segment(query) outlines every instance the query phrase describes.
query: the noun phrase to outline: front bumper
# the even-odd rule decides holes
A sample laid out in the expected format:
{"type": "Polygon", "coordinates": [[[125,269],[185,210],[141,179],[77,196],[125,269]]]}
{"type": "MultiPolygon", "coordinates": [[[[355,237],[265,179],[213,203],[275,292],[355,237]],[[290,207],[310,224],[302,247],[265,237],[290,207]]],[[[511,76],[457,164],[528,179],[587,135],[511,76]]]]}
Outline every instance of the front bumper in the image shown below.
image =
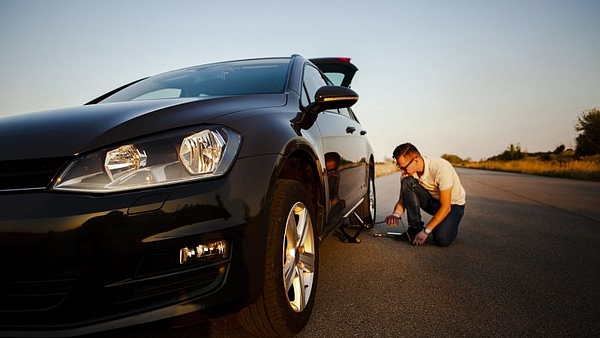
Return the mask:
{"type": "Polygon", "coordinates": [[[47,192],[0,194],[0,336],[70,336],[107,330],[159,320],[199,311],[202,317],[209,319],[230,312],[235,312],[254,301],[262,288],[264,272],[266,210],[262,207],[267,197],[276,154],[238,160],[228,175],[224,178],[156,189],[101,196],[47,192]],[[180,264],[180,249],[223,240],[228,248],[225,255],[180,264]]]}

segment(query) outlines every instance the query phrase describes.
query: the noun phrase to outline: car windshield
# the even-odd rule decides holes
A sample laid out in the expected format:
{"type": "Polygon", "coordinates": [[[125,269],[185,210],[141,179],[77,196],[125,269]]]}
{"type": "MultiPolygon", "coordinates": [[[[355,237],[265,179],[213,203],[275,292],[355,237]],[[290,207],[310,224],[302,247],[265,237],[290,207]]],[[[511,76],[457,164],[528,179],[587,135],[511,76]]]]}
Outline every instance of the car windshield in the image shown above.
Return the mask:
{"type": "Polygon", "coordinates": [[[280,93],[284,92],[289,72],[290,58],[273,58],[267,59],[246,60],[212,64],[186,68],[161,74],[144,79],[109,96],[100,101],[101,103],[112,102],[189,97],[201,97],[280,93]]]}

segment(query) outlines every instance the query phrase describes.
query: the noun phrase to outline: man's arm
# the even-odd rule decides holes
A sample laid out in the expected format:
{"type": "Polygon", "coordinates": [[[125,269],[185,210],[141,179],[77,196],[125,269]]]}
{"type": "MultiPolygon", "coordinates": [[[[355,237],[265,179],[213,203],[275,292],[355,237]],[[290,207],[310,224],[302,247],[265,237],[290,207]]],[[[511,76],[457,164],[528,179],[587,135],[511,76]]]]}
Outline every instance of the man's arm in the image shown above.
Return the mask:
{"type": "Polygon", "coordinates": [[[400,198],[397,203],[396,203],[392,214],[386,217],[385,221],[388,225],[397,226],[399,223],[399,219],[404,212],[404,208],[403,206],[401,196],[400,198]]]}
{"type": "Polygon", "coordinates": [[[433,216],[429,223],[425,226],[429,229],[432,230],[440,223],[444,220],[451,210],[451,189],[449,189],[440,191],[440,198],[439,200],[441,205],[437,212],[433,216]]]}

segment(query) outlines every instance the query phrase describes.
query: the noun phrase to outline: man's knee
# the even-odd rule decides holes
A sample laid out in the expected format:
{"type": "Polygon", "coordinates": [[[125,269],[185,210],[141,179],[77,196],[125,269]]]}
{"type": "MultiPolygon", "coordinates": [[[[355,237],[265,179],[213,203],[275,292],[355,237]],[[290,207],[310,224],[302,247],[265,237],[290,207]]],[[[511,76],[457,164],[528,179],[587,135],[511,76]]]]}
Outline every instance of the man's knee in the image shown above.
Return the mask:
{"type": "Polygon", "coordinates": [[[437,246],[442,247],[444,247],[448,246],[453,242],[454,238],[452,238],[437,236],[439,237],[434,238],[434,242],[437,246]]]}
{"type": "Polygon", "coordinates": [[[403,191],[412,190],[410,191],[414,190],[415,186],[419,185],[419,184],[418,180],[411,176],[406,176],[408,177],[404,177],[401,182],[401,190],[403,191]]]}
{"type": "Polygon", "coordinates": [[[458,228],[449,228],[447,223],[439,225],[440,229],[435,233],[434,232],[433,240],[436,245],[440,247],[445,247],[451,244],[456,238],[458,234],[458,228]]]}

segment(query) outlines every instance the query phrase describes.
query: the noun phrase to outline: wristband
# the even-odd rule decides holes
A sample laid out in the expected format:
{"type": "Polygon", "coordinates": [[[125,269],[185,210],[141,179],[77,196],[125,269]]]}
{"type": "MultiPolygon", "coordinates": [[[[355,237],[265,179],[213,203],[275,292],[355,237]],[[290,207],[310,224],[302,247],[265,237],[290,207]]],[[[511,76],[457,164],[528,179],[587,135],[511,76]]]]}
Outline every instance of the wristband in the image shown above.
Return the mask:
{"type": "Polygon", "coordinates": [[[397,217],[395,218],[400,218],[400,215],[396,214],[398,213],[394,213],[391,215],[397,217]]]}

